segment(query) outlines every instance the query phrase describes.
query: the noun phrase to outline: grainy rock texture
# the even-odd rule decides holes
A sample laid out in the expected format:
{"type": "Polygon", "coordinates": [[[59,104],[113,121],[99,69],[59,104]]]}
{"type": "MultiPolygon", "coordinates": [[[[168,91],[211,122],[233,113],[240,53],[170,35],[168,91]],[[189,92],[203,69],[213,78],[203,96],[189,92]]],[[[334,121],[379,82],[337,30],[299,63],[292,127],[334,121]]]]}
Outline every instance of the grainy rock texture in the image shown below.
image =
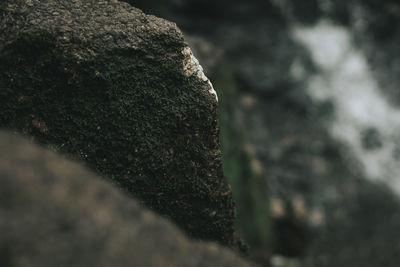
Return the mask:
{"type": "Polygon", "coordinates": [[[29,266],[47,267],[54,266],[228,266],[249,266],[246,262],[235,255],[230,251],[212,243],[191,242],[173,225],[143,208],[134,200],[124,195],[111,185],[101,180],[88,170],[49,151],[30,144],[26,140],[1,131],[0,138],[0,266],[12,266],[16,267],[29,266]]]}
{"type": "Polygon", "coordinates": [[[182,34],[174,24],[152,16],[148,16],[126,3],[111,0],[103,1],[78,0],[74,1],[48,0],[7,0],[0,3],[0,107],[0,126],[31,136],[36,141],[64,154],[84,160],[89,167],[111,179],[122,188],[138,198],[148,207],[171,218],[193,238],[215,240],[226,245],[234,244],[233,231],[234,212],[230,189],[222,173],[216,114],[217,102],[211,85],[185,43],[182,34]]]}

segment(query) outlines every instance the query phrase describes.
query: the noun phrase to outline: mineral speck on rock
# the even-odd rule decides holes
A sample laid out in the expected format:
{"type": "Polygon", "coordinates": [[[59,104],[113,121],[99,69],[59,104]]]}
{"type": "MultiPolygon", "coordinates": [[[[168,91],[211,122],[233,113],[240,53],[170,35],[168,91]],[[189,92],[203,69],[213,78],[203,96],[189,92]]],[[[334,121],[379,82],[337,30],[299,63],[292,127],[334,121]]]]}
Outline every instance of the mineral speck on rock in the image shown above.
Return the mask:
{"type": "Polygon", "coordinates": [[[183,56],[184,54],[183,68],[185,75],[189,76],[194,75],[195,75],[202,80],[206,82],[210,88],[209,87],[209,92],[214,95],[215,95],[216,100],[218,101],[218,97],[216,91],[215,91],[211,82],[206,76],[204,73],[203,69],[199,62],[193,54],[189,46],[185,46],[182,51],[183,56]]]}

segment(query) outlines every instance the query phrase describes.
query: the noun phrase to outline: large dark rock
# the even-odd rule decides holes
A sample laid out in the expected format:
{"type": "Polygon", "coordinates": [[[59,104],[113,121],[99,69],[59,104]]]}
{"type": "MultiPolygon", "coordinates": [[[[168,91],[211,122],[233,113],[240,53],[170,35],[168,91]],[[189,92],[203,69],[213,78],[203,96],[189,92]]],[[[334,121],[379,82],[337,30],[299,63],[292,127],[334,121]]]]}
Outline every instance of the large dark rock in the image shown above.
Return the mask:
{"type": "Polygon", "coordinates": [[[78,164],[74,163],[11,134],[1,131],[0,138],[0,266],[38,266],[42,267],[59,266],[227,266],[248,266],[248,264],[230,251],[215,244],[189,241],[178,229],[166,220],[141,207],[138,203],[78,164]]]}
{"type": "Polygon", "coordinates": [[[217,102],[212,87],[175,24],[143,13],[130,5],[116,1],[91,1],[87,0],[71,1],[8,0],[0,2],[0,107],[0,126],[31,136],[36,141],[71,157],[84,160],[87,165],[138,198],[148,207],[171,218],[192,237],[209,240],[216,240],[225,245],[234,244],[233,230],[234,212],[230,188],[223,177],[216,116],[217,102]]]}

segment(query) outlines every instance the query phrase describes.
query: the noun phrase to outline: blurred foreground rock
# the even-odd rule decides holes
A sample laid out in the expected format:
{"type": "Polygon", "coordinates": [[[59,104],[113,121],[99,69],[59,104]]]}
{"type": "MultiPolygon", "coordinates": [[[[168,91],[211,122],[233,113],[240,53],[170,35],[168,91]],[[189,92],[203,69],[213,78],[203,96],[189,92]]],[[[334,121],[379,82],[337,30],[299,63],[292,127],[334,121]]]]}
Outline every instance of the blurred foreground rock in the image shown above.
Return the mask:
{"type": "Polygon", "coordinates": [[[17,267],[30,266],[44,267],[57,266],[224,266],[250,266],[230,251],[215,244],[189,241],[179,230],[165,219],[158,216],[140,206],[137,202],[122,193],[112,186],[81,166],[49,151],[29,143],[20,137],[1,131],[0,138],[0,266],[13,266],[17,267]]]}
{"type": "Polygon", "coordinates": [[[126,3],[111,0],[98,2],[86,0],[72,1],[7,0],[0,3],[0,104],[0,126],[31,136],[33,140],[71,157],[82,160],[90,167],[139,199],[148,207],[171,218],[192,237],[207,240],[214,240],[231,247],[234,243],[233,229],[234,213],[231,191],[222,173],[217,120],[217,101],[211,85],[184,40],[182,34],[175,24],[152,16],[148,16],[126,3]]]}

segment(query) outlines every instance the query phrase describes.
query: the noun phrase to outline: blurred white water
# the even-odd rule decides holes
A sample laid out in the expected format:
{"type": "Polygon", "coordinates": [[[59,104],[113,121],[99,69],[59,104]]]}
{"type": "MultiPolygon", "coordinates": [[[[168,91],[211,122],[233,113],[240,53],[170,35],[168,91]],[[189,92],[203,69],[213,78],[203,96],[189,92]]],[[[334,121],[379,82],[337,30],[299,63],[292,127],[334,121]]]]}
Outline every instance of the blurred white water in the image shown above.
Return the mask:
{"type": "Polygon", "coordinates": [[[293,32],[294,38],[308,49],[315,64],[319,69],[318,73],[310,77],[308,81],[308,92],[314,101],[332,101],[335,107],[334,116],[330,124],[330,131],[333,137],[339,140],[347,145],[364,167],[367,177],[374,180],[378,179],[386,183],[400,194],[400,169],[398,148],[400,137],[400,110],[390,105],[381,92],[379,86],[372,76],[372,72],[362,52],[353,45],[351,33],[345,28],[326,21],[322,21],[311,27],[294,27],[293,32]],[[372,129],[379,137],[379,146],[367,149],[362,141],[363,135],[367,129],[372,129]]]}

